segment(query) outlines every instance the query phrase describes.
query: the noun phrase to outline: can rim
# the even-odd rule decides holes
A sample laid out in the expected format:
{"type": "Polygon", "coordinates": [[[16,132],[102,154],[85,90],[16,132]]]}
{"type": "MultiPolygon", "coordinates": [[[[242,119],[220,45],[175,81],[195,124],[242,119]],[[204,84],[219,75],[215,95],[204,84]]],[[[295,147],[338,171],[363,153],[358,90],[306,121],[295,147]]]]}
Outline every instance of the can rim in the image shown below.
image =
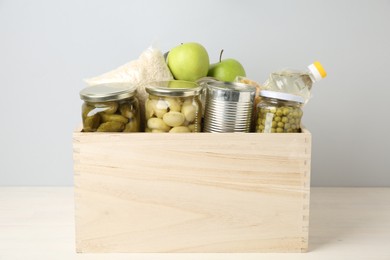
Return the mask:
{"type": "Polygon", "coordinates": [[[256,91],[256,87],[248,84],[237,82],[216,81],[215,81],[210,81],[206,83],[209,86],[216,89],[232,91],[245,92],[251,92],[256,91]]]}

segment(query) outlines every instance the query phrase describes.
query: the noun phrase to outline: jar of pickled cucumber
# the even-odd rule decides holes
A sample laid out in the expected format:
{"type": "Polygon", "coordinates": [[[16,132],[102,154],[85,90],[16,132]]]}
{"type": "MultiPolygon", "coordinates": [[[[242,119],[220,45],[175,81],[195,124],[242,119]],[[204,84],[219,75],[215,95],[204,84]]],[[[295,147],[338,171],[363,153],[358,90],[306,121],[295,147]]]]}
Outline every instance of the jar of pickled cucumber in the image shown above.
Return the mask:
{"type": "Polygon", "coordinates": [[[201,132],[202,105],[199,96],[203,88],[196,83],[192,82],[177,80],[170,80],[172,81],[155,82],[145,86],[146,91],[149,95],[145,103],[145,111],[146,127],[145,132],[162,133],[168,132],[170,133],[201,132]]]}
{"type": "Polygon", "coordinates": [[[303,97],[285,93],[265,90],[259,92],[261,99],[257,107],[257,113],[256,132],[263,133],[293,133],[300,132],[301,119],[303,114],[302,107],[305,101],[303,97]]]}
{"type": "Polygon", "coordinates": [[[84,101],[82,108],[83,132],[140,132],[140,119],[139,100],[135,97],[136,93],[136,87],[131,87],[127,84],[115,83],[111,83],[88,87],[83,89],[80,93],[80,97],[84,101]]]}

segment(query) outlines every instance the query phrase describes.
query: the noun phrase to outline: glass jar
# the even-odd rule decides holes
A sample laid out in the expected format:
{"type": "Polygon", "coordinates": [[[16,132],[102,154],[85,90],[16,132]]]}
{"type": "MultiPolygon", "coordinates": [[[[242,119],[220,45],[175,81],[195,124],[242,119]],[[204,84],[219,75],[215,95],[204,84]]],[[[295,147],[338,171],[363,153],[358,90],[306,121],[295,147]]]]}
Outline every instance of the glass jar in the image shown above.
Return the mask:
{"type": "Polygon", "coordinates": [[[278,92],[264,90],[259,92],[261,99],[257,107],[257,113],[256,132],[263,133],[293,133],[300,132],[301,119],[303,114],[302,107],[305,99],[302,97],[290,94],[278,92]]]}
{"type": "Polygon", "coordinates": [[[203,88],[196,83],[192,82],[177,80],[170,80],[172,81],[153,82],[144,87],[149,95],[145,103],[145,113],[146,125],[145,132],[162,133],[167,132],[172,133],[195,132],[201,132],[202,105],[199,96],[203,88]]]}
{"type": "Polygon", "coordinates": [[[136,97],[136,88],[129,88],[128,84],[115,83],[92,86],[85,88],[80,92],[80,96],[83,101],[82,109],[83,131],[86,132],[140,132],[140,120],[139,103],[136,97]]]}

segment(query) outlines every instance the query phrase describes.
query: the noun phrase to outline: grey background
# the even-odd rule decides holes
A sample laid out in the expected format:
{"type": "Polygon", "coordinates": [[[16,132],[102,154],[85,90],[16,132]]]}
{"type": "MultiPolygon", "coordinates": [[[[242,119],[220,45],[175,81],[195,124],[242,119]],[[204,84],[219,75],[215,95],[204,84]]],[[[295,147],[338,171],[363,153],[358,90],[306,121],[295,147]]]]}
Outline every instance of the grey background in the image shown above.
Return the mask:
{"type": "Polygon", "coordinates": [[[328,73],[328,77],[314,86],[314,96],[304,110],[304,123],[313,135],[312,168],[312,186],[390,186],[389,130],[390,112],[388,101],[390,96],[390,1],[381,0],[373,1],[243,1],[204,1],[157,0],[127,1],[51,1],[47,0],[27,1],[0,0],[0,107],[1,115],[0,138],[0,185],[72,185],[72,132],[80,122],[80,101],[78,93],[84,86],[82,79],[102,73],[137,58],[140,53],[153,43],[158,43],[162,50],[166,51],[182,42],[196,41],[204,45],[208,51],[212,62],[216,62],[221,48],[225,49],[224,56],[238,59],[244,66],[249,77],[263,83],[270,72],[285,67],[303,69],[314,60],[321,60],[328,73]]]}

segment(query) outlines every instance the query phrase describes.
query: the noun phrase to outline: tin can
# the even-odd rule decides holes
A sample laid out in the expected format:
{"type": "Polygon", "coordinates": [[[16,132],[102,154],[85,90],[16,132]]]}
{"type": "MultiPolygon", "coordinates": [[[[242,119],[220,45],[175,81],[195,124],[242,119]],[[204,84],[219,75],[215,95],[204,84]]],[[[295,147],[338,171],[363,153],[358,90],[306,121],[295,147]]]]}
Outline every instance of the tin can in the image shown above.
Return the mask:
{"type": "Polygon", "coordinates": [[[256,88],[253,86],[241,83],[216,81],[207,83],[207,90],[206,107],[204,125],[204,132],[250,132],[253,106],[256,88]]]}
{"type": "Polygon", "coordinates": [[[205,108],[207,93],[207,83],[211,82],[215,82],[218,80],[212,77],[204,77],[199,79],[195,82],[201,86],[202,88],[202,90],[200,94],[200,100],[202,104],[202,118],[204,118],[205,108]]]}

